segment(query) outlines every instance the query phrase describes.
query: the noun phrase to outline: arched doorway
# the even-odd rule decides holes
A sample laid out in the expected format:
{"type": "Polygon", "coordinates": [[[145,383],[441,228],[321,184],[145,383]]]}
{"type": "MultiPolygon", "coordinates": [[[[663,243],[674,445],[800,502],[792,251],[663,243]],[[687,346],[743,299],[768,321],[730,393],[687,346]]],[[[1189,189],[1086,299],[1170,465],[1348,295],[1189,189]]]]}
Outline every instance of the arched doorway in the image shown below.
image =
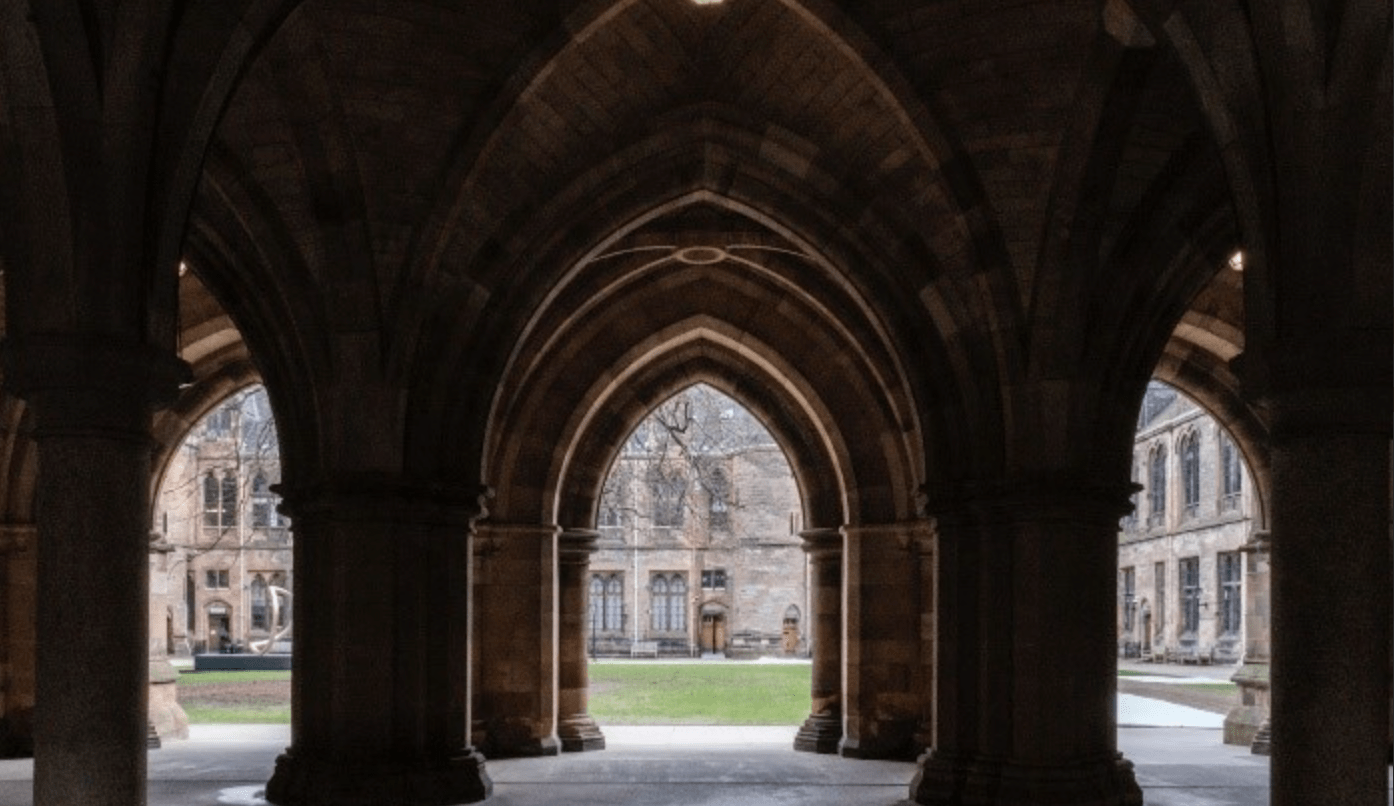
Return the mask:
{"type": "Polygon", "coordinates": [[[728,645],[728,637],[727,614],[725,607],[718,604],[708,604],[703,606],[701,617],[700,637],[699,639],[701,651],[704,655],[724,654],[728,645]]]}

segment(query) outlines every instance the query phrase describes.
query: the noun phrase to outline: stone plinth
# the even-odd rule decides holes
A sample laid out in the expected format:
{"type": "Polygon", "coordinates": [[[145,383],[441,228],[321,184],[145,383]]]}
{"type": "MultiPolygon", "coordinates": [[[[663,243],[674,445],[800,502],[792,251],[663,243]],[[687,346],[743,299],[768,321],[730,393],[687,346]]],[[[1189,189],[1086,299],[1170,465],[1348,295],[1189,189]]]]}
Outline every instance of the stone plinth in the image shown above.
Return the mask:
{"type": "Polygon", "coordinates": [[[152,658],[149,662],[150,695],[149,700],[149,720],[160,740],[174,738],[187,739],[189,734],[187,716],[178,700],[178,685],[179,673],[166,658],[152,658]]]}

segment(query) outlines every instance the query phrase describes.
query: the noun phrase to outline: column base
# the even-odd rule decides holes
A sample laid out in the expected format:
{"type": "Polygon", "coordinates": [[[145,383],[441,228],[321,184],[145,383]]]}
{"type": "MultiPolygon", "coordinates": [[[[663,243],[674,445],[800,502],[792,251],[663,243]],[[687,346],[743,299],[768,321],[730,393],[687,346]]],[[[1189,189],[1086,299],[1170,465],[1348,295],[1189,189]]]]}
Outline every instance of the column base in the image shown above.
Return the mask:
{"type": "Polygon", "coordinates": [[[1255,735],[1250,746],[1252,754],[1268,756],[1272,756],[1272,736],[1271,717],[1267,717],[1263,721],[1255,735]]]}
{"type": "Polygon", "coordinates": [[[1052,766],[1028,765],[985,759],[947,757],[931,751],[921,758],[919,770],[910,784],[910,801],[925,806],[1023,806],[1027,804],[1049,803],[1058,806],[1143,806],[1142,792],[1135,779],[1132,763],[1121,756],[1111,761],[1052,766]]]}
{"type": "Polygon", "coordinates": [[[794,749],[800,752],[810,752],[824,754],[837,754],[842,736],[842,721],[840,715],[827,715],[813,714],[808,717],[795,736],[794,749]]]}
{"type": "Polygon", "coordinates": [[[387,802],[404,806],[445,806],[482,801],[492,794],[492,782],[486,773],[484,756],[472,750],[439,764],[383,763],[360,763],[309,759],[297,756],[292,748],[277,758],[275,771],[266,788],[266,800],[278,806],[378,806],[387,802]]]}
{"type": "Polygon", "coordinates": [[[913,719],[868,720],[857,726],[864,731],[859,737],[844,736],[839,743],[839,754],[846,758],[915,761],[919,753],[915,745],[915,731],[919,723],[913,719]]]}
{"type": "MultiPolygon", "coordinates": [[[[480,748],[490,759],[550,756],[558,755],[561,748],[557,735],[541,736],[534,735],[531,725],[520,721],[508,720],[489,720],[482,734],[483,738],[480,748]]],[[[476,737],[482,735],[477,732],[476,737]]]]}
{"type": "Polygon", "coordinates": [[[598,725],[589,714],[582,714],[564,718],[559,721],[558,734],[563,752],[581,752],[605,749],[605,738],[598,725]]]}

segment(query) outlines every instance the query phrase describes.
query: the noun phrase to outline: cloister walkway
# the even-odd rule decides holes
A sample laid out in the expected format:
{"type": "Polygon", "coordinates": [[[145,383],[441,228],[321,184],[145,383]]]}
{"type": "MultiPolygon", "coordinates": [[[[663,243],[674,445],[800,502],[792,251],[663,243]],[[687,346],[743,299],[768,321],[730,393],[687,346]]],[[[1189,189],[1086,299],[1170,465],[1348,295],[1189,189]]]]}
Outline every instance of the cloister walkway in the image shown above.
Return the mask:
{"type": "MultiPolygon", "coordinates": [[[[583,806],[635,803],[650,806],[772,806],[795,803],[811,806],[889,806],[903,799],[916,765],[902,762],[856,761],[791,751],[794,728],[607,727],[608,750],[549,758],[490,761],[487,766],[496,786],[492,806],[541,806],[561,803],[583,806]]],[[[1135,762],[1148,806],[1265,806],[1268,802],[1268,759],[1220,743],[1218,729],[1141,727],[1120,729],[1119,748],[1135,762]]],[[[171,742],[149,755],[149,806],[264,806],[258,794],[270,774],[273,759],[289,742],[289,726],[243,725],[193,726],[191,740],[171,742]]],[[[0,761],[0,806],[31,805],[32,761],[0,761]]]]}

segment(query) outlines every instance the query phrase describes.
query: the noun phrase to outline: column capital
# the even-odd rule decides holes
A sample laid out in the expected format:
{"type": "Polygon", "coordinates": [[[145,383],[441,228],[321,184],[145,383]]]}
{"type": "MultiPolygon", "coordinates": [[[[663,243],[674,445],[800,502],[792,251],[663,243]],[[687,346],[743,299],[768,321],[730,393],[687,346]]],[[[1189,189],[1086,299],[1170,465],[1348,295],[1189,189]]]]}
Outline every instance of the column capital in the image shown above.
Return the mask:
{"type": "Polygon", "coordinates": [[[1251,533],[1249,540],[1239,548],[1240,552],[1255,554],[1268,553],[1271,549],[1271,533],[1266,530],[1256,530],[1251,533]]]}
{"type": "Polygon", "coordinates": [[[42,401],[35,407],[36,439],[51,435],[95,435],[147,441],[150,413],[173,402],[180,386],[192,380],[190,366],[171,352],[147,345],[128,344],[97,335],[79,334],[38,334],[26,336],[8,336],[0,346],[6,388],[29,402],[42,401]]]}
{"type": "Polygon", "coordinates": [[[598,531],[586,529],[562,529],[558,536],[558,553],[560,562],[583,565],[588,565],[592,554],[596,552],[600,535],[598,531]]]}
{"type": "Polygon", "coordinates": [[[843,547],[843,536],[841,528],[828,527],[807,529],[798,533],[803,542],[804,551],[815,557],[827,554],[840,554],[843,547]]]}
{"type": "Polygon", "coordinates": [[[476,521],[488,515],[487,504],[493,492],[487,486],[426,481],[388,473],[355,472],[337,474],[330,478],[306,485],[274,484],[272,490],[282,496],[281,509],[291,517],[302,520],[316,520],[414,524],[472,529],[476,521]]]}
{"type": "Polygon", "coordinates": [[[932,550],[933,542],[937,534],[937,522],[932,518],[920,518],[913,520],[882,524],[848,524],[840,530],[850,539],[895,540],[901,549],[921,551],[932,550]]]}
{"type": "Polygon", "coordinates": [[[36,525],[31,523],[7,523],[0,525],[0,555],[25,552],[32,549],[37,531],[36,525]]]}

